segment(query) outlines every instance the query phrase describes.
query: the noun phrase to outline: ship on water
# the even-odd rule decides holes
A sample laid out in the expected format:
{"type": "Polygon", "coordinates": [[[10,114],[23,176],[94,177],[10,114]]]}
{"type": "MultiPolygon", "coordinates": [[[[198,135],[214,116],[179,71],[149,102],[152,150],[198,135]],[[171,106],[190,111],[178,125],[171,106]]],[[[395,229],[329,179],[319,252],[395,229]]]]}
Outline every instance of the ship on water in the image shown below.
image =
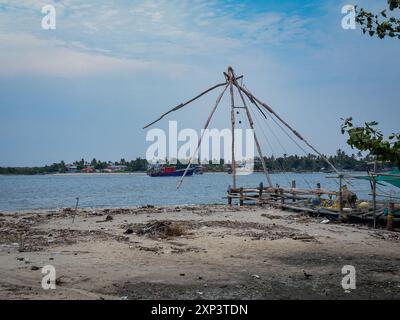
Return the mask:
{"type": "Polygon", "coordinates": [[[178,164],[179,165],[161,164],[155,164],[149,166],[147,173],[150,177],[181,177],[185,175],[185,171],[187,170],[186,175],[187,176],[192,176],[195,174],[202,174],[203,170],[202,166],[195,165],[191,165],[188,169],[186,165],[182,165],[178,164]]]}

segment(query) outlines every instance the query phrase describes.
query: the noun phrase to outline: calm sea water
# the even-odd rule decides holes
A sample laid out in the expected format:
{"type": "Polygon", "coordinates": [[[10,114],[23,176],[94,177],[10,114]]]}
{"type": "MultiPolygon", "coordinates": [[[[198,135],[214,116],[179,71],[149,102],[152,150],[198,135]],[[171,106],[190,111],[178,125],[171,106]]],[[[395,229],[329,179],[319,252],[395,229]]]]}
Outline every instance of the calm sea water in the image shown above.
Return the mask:
{"type": "MultiPolygon", "coordinates": [[[[118,175],[107,174],[103,175],[21,176],[0,176],[0,211],[10,211],[36,209],[52,209],[75,206],[76,197],[80,197],[80,207],[128,207],[148,205],[172,205],[226,203],[226,191],[231,182],[231,176],[227,174],[207,174],[186,178],[180,190],[175,189],[179,178],[153,178],[140,174],[130,174],[118,175]]],[[[291,180],[297,180],[297,187],[304,188],[315,187],[317,183],[321,183],[324,189],[338,190],[338,182],[334,179],[326,179],[327,174],[319,173],[313,174],[272,174],[272,180],[283,187],[288,187],[291,180]]],[[[265,176],[259,172],[251,175],[238,177],[238,185],[246,187],[257,187],[262,181],[266,185],[265,176]]],[[[352,181],[352,189],[357,191],[359,197],[366,198],[370,192],[369,181],[352,181]]],[[[385,192],[393,192],[394,188],[384,188],[385,192]]]]}

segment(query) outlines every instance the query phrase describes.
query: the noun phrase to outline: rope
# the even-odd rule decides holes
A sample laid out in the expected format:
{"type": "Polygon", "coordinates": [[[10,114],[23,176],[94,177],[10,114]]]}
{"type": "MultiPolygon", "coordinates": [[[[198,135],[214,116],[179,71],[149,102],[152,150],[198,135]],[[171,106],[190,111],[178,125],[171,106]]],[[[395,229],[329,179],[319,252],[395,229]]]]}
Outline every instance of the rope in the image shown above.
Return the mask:
{"type": "MultiPolygon", "coordinates": [[[[265,122],[269,130],[275,138],[285,154],[288,154],[287,150],[283,145],[278,137],[272,129],[268,122],[268,119],[259,107],[258,108],[259,112],[260,111],[267,121],[265,122]]],[[[292,138],[276,120],[272,117],[270,117],[275,123],[275,124],[279,126],[290,139],[304,152],[307,157],[309,154],[292,138]]],[[[309,188],[312,189],[312,187],[308,180],[303,176],[301,176],[302,179],[309,188]]],[[[267,138],[263,129],[262,126],[260,126],[267,141],[271,148],[272,149],[273,149],[267,138]]],[[[284,168],[282,164],[281,166],[284,174],[286,174],[286,170],[284,168]]],[[[289,180],[288,182],[289,186],[291,186],[291,182],[289,180]]],[[[255,105],[257,106],[256,102],[255,105]]]]}
{"type": "MultiPolygon", "coordinates": [[[[272,152],[272,155],[274,155],[274,149],[272,146],[272,145],[267,137],[267,136],[263,128],[260,124],[257,118],[254,113],[253,109],[250,107],[249,109],[253,116],[253,117],[257,123],[257,126],[260,127],[262,133],[272,152]]],[[[291,184],[290,180],[282,164],[278,163],[281,168],[285,178],[287,180],[289,187],[291,184]]]]}
{"type": "MultiPolygon", "coordinates": [[[[274,132],[268,122],[266,122],[266,124],[270,131],[274,136],[276,139],[278,143],[281,147],[285,154],[288,154],[287,150],[280,141],[280,140],[274,132]]],[[[302,175],[301,174],[301,178],[306,184],[311,190],[312,188],[312,187],[308,180],[302,175]]],[[[307,156],[309,155],[307,154],[306,154],[307,156]]]]}

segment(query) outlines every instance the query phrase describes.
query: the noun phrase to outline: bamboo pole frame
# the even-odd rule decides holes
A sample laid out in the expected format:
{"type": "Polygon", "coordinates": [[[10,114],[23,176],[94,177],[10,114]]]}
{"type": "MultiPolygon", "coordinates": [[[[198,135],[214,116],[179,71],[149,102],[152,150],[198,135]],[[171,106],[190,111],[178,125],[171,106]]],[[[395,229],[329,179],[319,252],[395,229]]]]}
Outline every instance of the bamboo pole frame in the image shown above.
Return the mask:
{"type": "Polygon", "coordinates": [[[183,181],[187,174],[193,162],[195,157],[198,152],[202,142],[203,137],[204,139],[205,130],[208,129],[210,123],[212,118],[216,111],[225,93],[229,86],[229,84],[226,84],[225,88],[219,96],[214,107],[213,108],[207,120],[202,134],[200,138],[196,149],[193,155],[190,160],[188,165],[182,177],[178,183],[177,188],[178,189],[180,188],[183,182],[183,181]]]}
{"type": "MultiPolygon", "coordinates": [[[[250,126],[253,131],[255,141],[256,145],[260,158],[263,167],[264,173],[271,188],[273,187],[273,184],[267,168],[260,144],[255,131],[254,124],[252,117],[246,102],[242,93],[240,89],[239,88],[238,89],[239,85],[234,77],[234,83],[237,88],[244,106],[250,126]]],[[[232,72],[234,76],[233,69],[232,71],[232,72]]]]}
{"type": "Polygon", "coordinates": [[[311,144],[297,131],[281,117],[269,106],[254,96],[251,92],[239,85],[238,80],[244,76],[236,77],[233,68],[229,67],[227,72],[224,72],[226,82],[218,84],[209,88],[190,100],[180,104],[163,114],[156,120],[145,126],[143,130],[155,124],[171,113],[179,110],[203,96],[216,89],[225,86],[224,90],[219,96],[216,103],[209,116],[205,125],[196,150],[191,158],[185,171],[176,188],[180,188],[186,175],[192,164],[195,156],[199,150],[204,136],[204,132],[208,127],[222,99],[229,86],[230,87],[231,101],[231,113],[232,135],[232,164],[233,182],[234,190],[236,187],[236,172],[235,149],[235,138],[234,133],[236,121],[235,118],[235,106],[233,85],[237,88],[244,106],[251,127],[253,131],[256,145],[262,163],[263,169],[271,189],[273,189],[272,181],[268,171],[258,138],[255,132],[253,120],[243,94],[245,94],[252,103],[254,103],[266,119],[266,116],[258,104],[259,104],[268,112],[274,116],[296,136],[296,137],[302,141],[316,153],[328,164],[332,167],[335,172],[340,176],[341,174],[331,162],[311,144]]]}
{"type": "Polygon", "coordinates": [[[233,68],[229,67],[227,76],[229,77],[230,88],[231,104],[231,119],[232,141],[232,172],[233,188],[235,189],[237,185],[236,169],[235,148],[235,128],[236,124],[235,109],[235,103],[233,85],[233,81],[234,77],[233,68]]]}
{"type": "Polygon", "coordinates": [[[214,86],[204,91],[195,97],[191,99],[184,103],[182,103],[173,108],[167,112],[163,114],[156,120],[145,126],[143,129],[146,129],[155,124],[171,113],[177,111],[181,109],[187,105],[195,101],[201,97],[214,90],[227,84],[226,81],[225,83],[221,83],[214,86]]]}

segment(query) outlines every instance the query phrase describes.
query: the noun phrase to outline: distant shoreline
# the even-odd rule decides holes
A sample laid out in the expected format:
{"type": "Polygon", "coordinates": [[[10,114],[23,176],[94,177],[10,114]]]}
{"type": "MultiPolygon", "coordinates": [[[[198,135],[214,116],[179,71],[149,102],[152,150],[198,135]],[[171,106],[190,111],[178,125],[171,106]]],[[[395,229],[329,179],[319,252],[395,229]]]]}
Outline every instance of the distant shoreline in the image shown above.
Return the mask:
{"type": "MultiPolygon", "coordinates": [[[[128,172],[108,173],[57,173],[35,174],[0,174],[0,176],[31,176],[29,177],[38,176],[116,176],[121,175],[119,176],[126,175],[147,175],[147,172],[128,172]]],[[[273,174],[319,174],[317,173],[326,174],[333,174],[333,172],[329,172],[307,171],[301,172],[289,171],[274,171],[268,173],[273,174]]],[[[226,172],[221,172],[215,171],[217,172],[210,171],[203,174],[229,174],[226,172]]],[[[254,171],[253,174],[263,174],[263,171],[254,171]]],[[[348,171],[351,172],[357,172],[355,171],[348,171]]]]}
{"type": "MultiPolygon", "coordinates": [[[[116,172],[114,173],[110,172],[95,172],[91,173],[55,173],[33,174],[0,174],[0,176],[101,176],[134,175],[147,175],[147,172],[116,172]]],[[[330,174],[334,174],[334,172],[314,171],[270,171],[269,174],[325,174],[329,175],[330,174]]],[[[204,174],[228,174],[227,172],[217,171],[211,171],[207,172],[204,172],[204,174]]],[[[343,173],[360,172],[364,172],[366,171],[348,170],[343,171],[343,173]]],[[[254,171],[253,174],[263,174],[263,171],[254,171]]]]}
{"type": "Polygon", "coordinates": [[[43,175],[50,176],[89,176],[108,175],[146,175],[146,172],[120,172],[112,173],[108,172],[100,173],[92,172],[94,173],[61,173],[49,174],[45,174],[43,175]]]}
{"type": "Polygon", "coordinates": [[[30,177],[37,176],[91,176],[110,175],[146,175],[146,172],[120,172],[118,173],[56,173],[36,174],[30,174],[32,175],[26,174],[0,174],[0,176],[32,176],[30,177]]]}

